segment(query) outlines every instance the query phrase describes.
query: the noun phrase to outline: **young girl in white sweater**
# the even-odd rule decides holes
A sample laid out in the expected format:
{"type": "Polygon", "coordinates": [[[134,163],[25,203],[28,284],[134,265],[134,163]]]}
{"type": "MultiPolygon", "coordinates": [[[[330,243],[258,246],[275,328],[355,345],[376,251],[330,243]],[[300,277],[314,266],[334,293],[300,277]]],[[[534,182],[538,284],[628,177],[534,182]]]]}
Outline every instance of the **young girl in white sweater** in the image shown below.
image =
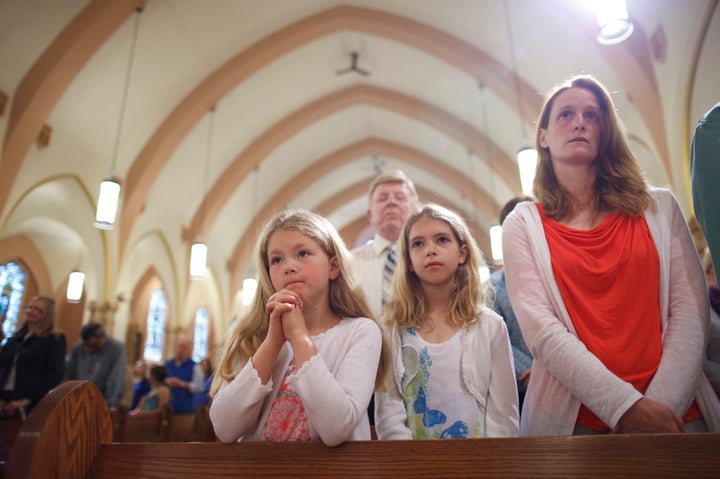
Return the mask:
{"type": "Polygon", "coordinates": [[[387,391],[376,392],[376,430],[379,439],[408,439],[461,438],[495,436],[517,436],[519,432],[518,400],[511,348],[505,324],[501,318],[483,305],[483,293],[478,271],[483,262],[477,246],[466,224],[456,213],[437,205],[427,205],[421,211],[410,216],[404,226],[399,240],[400,248],[398,266],[393,279],[391,297],[383,312],[383,319],[388,328],[392,362],[392,379],[387,391]]]}
{"type": "Polygon", "coordinates": [[[257,250],[258,289],[249,312],[238,321],[228,339],[211,389],[212,401],[210,415],[217,437],[225,442],[242,441],[320,441],[331,446],[350,440],[367,440],[371,438],[367,408],[375,386],[382,388],[384,367],[382,335],[367,306],[352,268],[348,252],[337,232],[328,220],[314,213],[300,210],[281,212],[269,221],[260,237],[257,250]]]}

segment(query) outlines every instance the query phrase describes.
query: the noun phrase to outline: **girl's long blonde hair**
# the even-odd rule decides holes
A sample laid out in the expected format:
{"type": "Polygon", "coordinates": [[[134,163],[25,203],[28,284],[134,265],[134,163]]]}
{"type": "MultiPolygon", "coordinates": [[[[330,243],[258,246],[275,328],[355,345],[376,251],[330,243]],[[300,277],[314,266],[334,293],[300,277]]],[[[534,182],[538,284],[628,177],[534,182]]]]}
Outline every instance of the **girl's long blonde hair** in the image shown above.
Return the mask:
{"type": "Polygon", "coordinates": [[[597,212],[617,212],[632,216],[641,215],[653,202],[647,188],[647,184],[635,157],[628,146],[624,125],[618,116],[609,91],[591,75],[578,75],[553,88],[546,97],[536,129],[535,146],[539,156],[533,188],[535,197],[542,205],[546,215],[558,221],[568,218],[573,212],[572,202],[566,190],[559,184],[553,168],[550,150],[540,146],[541,130],[548,128],[552,108],[558,95],[571,88],[582,88],[588,90],[596,97],[601,111],[600,118],[601,137],[595,164],[597,172],[594,189],[597,212]]]}
{"type": "Polygon", "coordinates": [[[410,230],[415,223],[423,217],[442,221],[449,225],[458,243],[467,247],[467,257],[465,263],[458,266],[455,276],[455,288],[448,302],[448,312],[452,322],[461,325],[468,325],[478,320],[478,310],[484,299],[484,292],[479,275],[478,268],[485,264],[479,248],[466,223],[458,214],[444,207],[434,204],[427,204],[419,211],[408,217],[402,229],[399,240],[398,264],[392,282],[390,298],[383,311],[383,315],[387,323],[394,324],[404,328],[420,326],[425,316],[425,298],[419,277],[410,269],[411,263],[408,244],[410,230]]]}
{"type": "MultiPolygon", "coordinates": [[[[322,248],[329,258],[337,257],[339,273],[337,278],[329,281],[329,308],[337,316],[349,318],[365,317],[376,320],[366,302],[351,262],[350,253],[334,227],[326,218],[309,211],[300,209],[282,211],[271,218],[266,224],[258,240],[255,251],[256,257],[258,287],[249,309],[235,324],[226,341],[211,387],[211,395],[215,394],[223,382],[233,380],[237,372],[233,370],[233,365],[238,359],[243,366],[257,350],[267,335],[269,327],[269,318],[265,308],[269,297],[275,293],[269,274],[268,243],[271,236],[279,230],[295,230],[313,240],[322,248]]],[[[376,387],[385,388],[386,369],[389,362],[387,358],[388,351],[383,334],[383,341],[381,357],[376,378],[376,387]]]]}

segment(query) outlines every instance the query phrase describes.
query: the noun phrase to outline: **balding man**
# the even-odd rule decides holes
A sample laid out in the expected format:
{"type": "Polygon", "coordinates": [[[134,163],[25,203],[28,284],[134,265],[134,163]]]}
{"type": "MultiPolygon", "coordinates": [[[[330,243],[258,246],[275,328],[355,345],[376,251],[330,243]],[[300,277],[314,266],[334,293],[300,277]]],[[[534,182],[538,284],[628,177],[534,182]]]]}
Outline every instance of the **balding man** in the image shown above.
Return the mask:
{"type": "Polygon", "coordinates": [[[203,375],[200,366],[194,362],[191,356],[191,342],[189,338],[182,337],[177,340],[175,350],[175,357],[166,361],[165,365],[168,371],[168,376],[164,382],[172,389],[172,398],[171,402],[173,413],[178,414],[194,413],[194,407],[193,396],[203,390],[203,375]]]}
{"type": "Polygon", "coordinates": [[[403,225],[408,216],[418,208],[418,200],[416,190],[412,181],[401,170],[390,170],[377,176],[370,185],[368,205],[366,216],[376,232],[371,243],[352,249],[353,263],[368,304],[375,315],[379,315],[387,297],[388,263],[395,263],[388,260],[391,248],[395,247],[403,225]]]}

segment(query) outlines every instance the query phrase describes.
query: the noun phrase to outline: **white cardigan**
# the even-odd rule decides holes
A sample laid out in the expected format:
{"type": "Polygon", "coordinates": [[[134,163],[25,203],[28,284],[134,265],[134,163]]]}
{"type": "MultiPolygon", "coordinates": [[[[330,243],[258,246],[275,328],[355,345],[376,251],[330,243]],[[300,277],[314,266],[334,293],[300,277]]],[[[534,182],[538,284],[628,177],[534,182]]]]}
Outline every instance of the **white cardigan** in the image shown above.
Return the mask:
{"type": "MultiPolygon", "coordinates": [[[[578,339],[553,275],[549,251],[539,213],[535,204],[529,202],[519,204],[503,224],[503,249],[508,291],[526,342],[535,360],[521,417],[521,436],[572,434],[580,405],[584,404],[614,431],[621,416],[643,395],[631,385],[610,372],[578,339]]],[[[662,359],[644,396],[667,405],[681,418],[696,399],[710,431],[720,431],[720,403],[702,372],[703,360],[709,325],[708,304],[703,272],[685,220],[675,198],[669,190],[652,188],[650,192],[656,205],[644,214],[660,259],[660,304],[663,334],[662,359]]]]}
{"type": "MultiPolygon", "coordinates": [[[[320,440],[328,446],[337,445],[347,440],[371,440],[367,408],[372,395],[382,346],[381,328],[369,318],[345,318],[338,324],[320,335],[312,338],[319,352],[287,379],[301,400],[308,416],[308,429],[312,440],[320,440]]],[[[210,417],[218,438],[224,442],[245,441],[262,441],[262,433],[273,401],[277,395],[287,368],[293,357],[290,345],[286,343],[277,358],[271,379],[263,386],[251,360],[244,365],[236,364],[237,375],[233,381],[223,383],[213,399],[210,410],[210,417]]]]}
{"type": "MultiPolygon", "coordinates": [[[[484,306],[480,306],[480,320],[469,327],[463,341],[461,371],[464,385],[477,402],[478,406],[485,416],[485,422],[482,435],[486,437],[519,436],[518,398],[512,353],[506,326],[501,317],[484,306]]],[[[401,340],[401,328],[394,324],[389,333],[389,338],[392,360],[392,377],[387,391],[376,391],[375,400],[375,428],[379,440],[402,439],[412,439],[412,432],[407,426],[407,414],[402,389],[401,380],[405,370],[403,362],[403,348],[401,340]]]]}

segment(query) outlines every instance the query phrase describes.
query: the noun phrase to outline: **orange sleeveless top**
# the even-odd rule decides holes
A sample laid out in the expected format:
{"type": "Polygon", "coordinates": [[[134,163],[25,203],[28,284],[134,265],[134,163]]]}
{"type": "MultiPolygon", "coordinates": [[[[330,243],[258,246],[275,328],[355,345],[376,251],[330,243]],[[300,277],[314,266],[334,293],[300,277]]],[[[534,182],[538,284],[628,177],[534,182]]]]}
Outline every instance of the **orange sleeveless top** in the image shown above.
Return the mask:
{"type": "MultiPolygon", "coordinates": [[[[644,393],[659,366],[662,353],[661,313],[659,303],[660,266],[658,253],[644,217],[634,217],[616,214],[609,215],[599,226],[587,231],[570,228],[545,216],[542,206],[538,205],[551,257],[555,279],[578,337],[593,354],[614,374],[644,393]]],[[[609,432],[610,428],[582,404],[576,424],[601,432],[609,432]]],[[[697,407],[693,404],[691,419],[696,419],[697,407]]]]}

